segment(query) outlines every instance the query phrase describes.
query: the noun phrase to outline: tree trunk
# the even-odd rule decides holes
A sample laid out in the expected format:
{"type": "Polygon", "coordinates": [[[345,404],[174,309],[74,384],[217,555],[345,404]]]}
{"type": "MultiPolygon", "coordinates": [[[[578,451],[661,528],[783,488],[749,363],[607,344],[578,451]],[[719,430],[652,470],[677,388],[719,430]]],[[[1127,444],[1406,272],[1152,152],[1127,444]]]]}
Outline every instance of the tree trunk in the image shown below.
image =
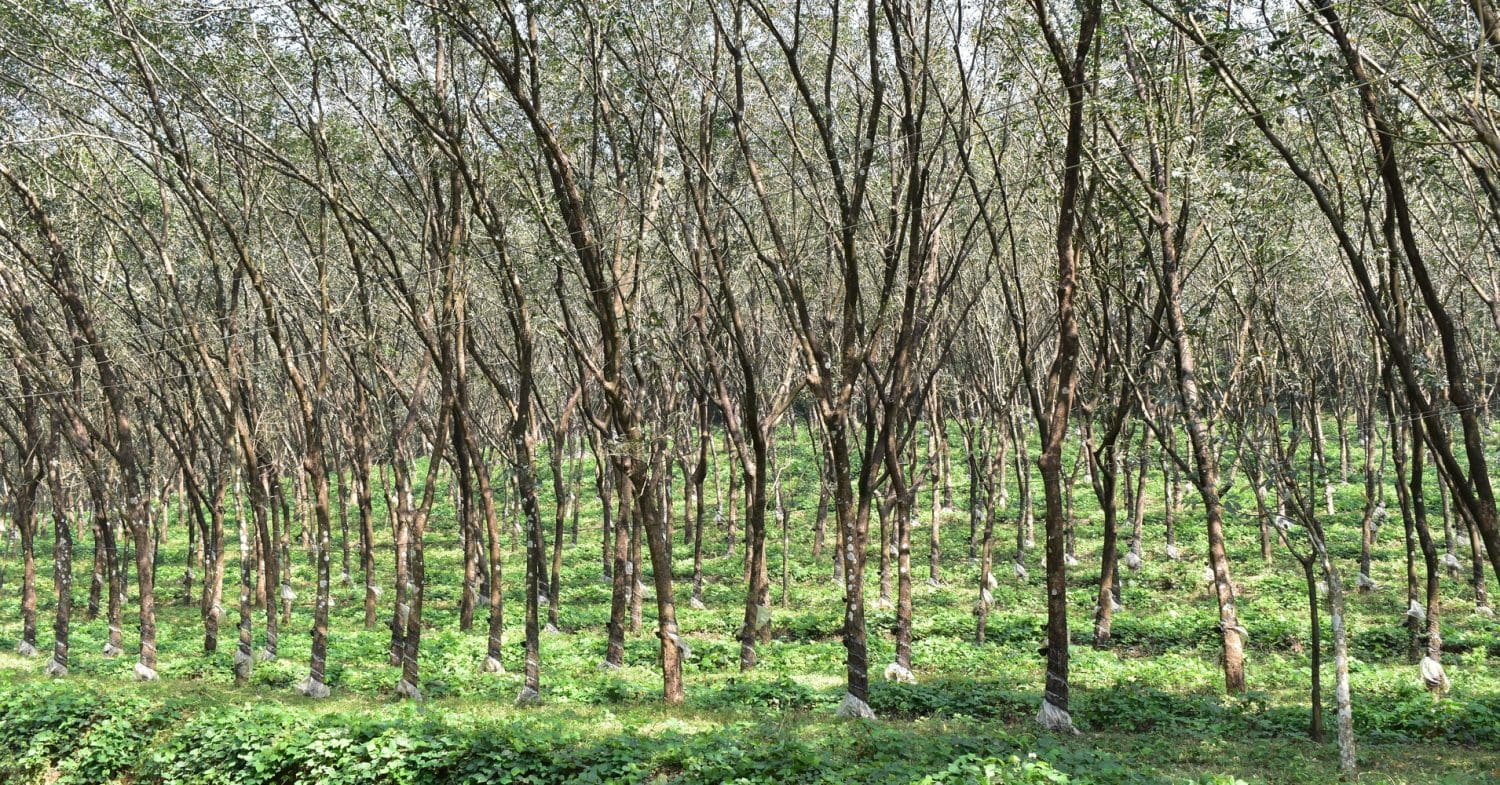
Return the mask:
{"type": "Polygon", "coordinates": [[[52,657],[45,669],[46,674],[53,676],[65,676],[68,672],[69,660],[70,621],[72,610],[73,570],[72,566],[73,532],[66,511],[68,504],[55,463],[50,470],[54,515],[54,584],[57,595],[54,623],[54,641],[52,657]]]}

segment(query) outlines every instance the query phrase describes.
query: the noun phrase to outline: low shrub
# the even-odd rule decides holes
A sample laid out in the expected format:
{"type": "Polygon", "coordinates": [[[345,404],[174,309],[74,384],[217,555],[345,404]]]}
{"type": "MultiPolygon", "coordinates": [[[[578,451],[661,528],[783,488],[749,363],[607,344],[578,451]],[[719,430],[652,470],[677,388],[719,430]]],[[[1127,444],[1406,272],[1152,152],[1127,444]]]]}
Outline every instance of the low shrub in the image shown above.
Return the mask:
{"type": "Polygon", "coordinates": [[[903,718],[936,717],[969,717],[979,719],[1019,720],[1034,714],[1036,701],[1028,696],[1005,690],[995,685],[959,679],[947,679],[913,684],[881,681],[871,684],[869,704],[879,715],[903,718]]]}

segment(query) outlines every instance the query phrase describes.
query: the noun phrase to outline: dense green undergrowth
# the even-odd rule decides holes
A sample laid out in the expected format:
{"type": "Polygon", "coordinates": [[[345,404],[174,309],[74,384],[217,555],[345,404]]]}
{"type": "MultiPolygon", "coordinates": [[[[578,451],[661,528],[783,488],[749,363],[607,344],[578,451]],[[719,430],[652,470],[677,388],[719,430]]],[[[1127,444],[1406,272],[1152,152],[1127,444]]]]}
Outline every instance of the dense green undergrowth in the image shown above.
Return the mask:
{"type": "MultiPolygon", "coordinates": [[[[1242,783],[1236,775],[1200,771],[1204,762],[1130,759],[1143,738],[1172,744],[1178,754],[1208,743],[1227,770],[1281,756],[1293,769],[1265,771],[1251,781],[1293,777],[1316,783],[1321,751],[1304,743],[1287,759],[1285,718],[1262,714],[1255,698],[1226,705],[1206,697],[1183,705],[1171,697],[1143,689],[1106,690],[1081,703],[1086,724],[1122,715],[1139,717],[1139,726],[1121,729],[1145,736],[1056,738],[1005,721],[1006,715],[1024,714],[1031,698],[944,682],[925,685],[881,685],[873,693],[880,711],[912,722],[839,722],[811,712],[829,699],[786,680],[735,680],[699,698],[699,705],[729,710],[671,709],[627,701],[526,711],[475,705],[322,704],[275,699],[249,692],[158,686],[121,689],[92,682],[23,680],[9,682],[0,701],[0,779],[72,785],[142,782],[193,785],[415,785],[503,783],[1051,783],[1143,785],[1242,783]],[[1260,738],[1213,744],[1213,738],[1238,729],[1260,738]],[[754,704],[767,711],[736,714],[754,704]]],[[[1487,782],[1497,762],[1493,713],[1483,746],[1442,774],[1422,771],[1431,754],[1412,755],[1400,745],[1376,748],[1380,757],[1400,754],[1374,782],[1487,782]]],[[[1452,716],[1414,708],[1385,715],[1386,734],[1407,740],[1426,737],[1452,716]]]]}
{"type": "MultiPolygon", "coordinates": [[[[358,574],[349,585],[335,578],[328,679],[334,698],[320,702],[297,697],[292,687],[306,675],[311,566],[308,553],[294,547],[293,580],[299,596],[275,661],[257,662],[249,685],[233,685],[234,608],[225,615],[218,652],[204,655],[197,605],[180,595],[187,541],[180,526],[169,526],[158,565],[160,683],[134,682],[131,657],[104,658],[105,620],[82,618],[91,549],[80,539],[70,677],[57,681],[41,676],[42,659],[0,654],[0,783],[141,783],[745,783],[1325,783],[1337,769],[1333,745],[1308,740],[1309,641],[1305,587],[1294,561],[1278,547],[1271,564],[1260,560],[1253,517],[1232,516],[1229,541],[1243,624],[1249,629],[1248,693],[1222,695],[1213,599],[1201,580],[1205,539],[1191,504],[1179,514],[1178,561],[1163,556],[1164,528],[1155,483],[1146,519],[1144,565],[1128,573],[1109,648],[1090,647],[1089,623],[1097,591],[1099,516],[1085,483],[1074,495],[1079,564],[1070,571],[1073,712],[1081,737],[1039,736],[1031,720],[1040,699],[1043,607],[1040,553],[1025,554],[1030,578],[1016,579],[1008,568],[1016,533],[1013,509],[998,520],[995,601],[984,646],[973,643],[979,565],[967,555],[967,515],[960,510],[943,516],[942,584],[914,586],[913,662],[918,684],[886,683],[877,677],[893,656],[894,612],[880,605],[874,544],[869,584],[873,723],[835,720],[843,682],[839,589],[810,551],[816,470],[808,445],[787,439],[784,479],[793,508],[787,597],[781,600],[779,531],[769,537],[774,631],[753,672],[739,673],[736,633],[743,610],[742,545],[729,552],[711,513],[705,544],[705,610],[678,604],[679,624],[692,652],[685,664],[686,705],[661,706],[652,602],[645,603],[643,629],[627,638],[625,668],[600,671],[610,586],[601,579],[598,507],[584,506],[578,541],[565,547],[559,631],[542,637],[543,705],[526,709],[512,707],[520,676],[482,673],[484,608],[474,630],[458,630],[461,565],[447,488],[440,494],[429,537],[421,705],[395,701],[396,668],[387,664],[388,630],[363,627],[358,574]]],[[[1500,621],[1473,612],[1472,588],[1444,573],[1443,634],[1452,691],[1438,700],[1421,688],[1403,621],[1405,566],[1400,531],[1382,533],[1374,554],[1375,592],[1349,595],[1351,677],[1364,783],[1500,783],[1500,621]]],[[[1354,482],[1336,487],[1337,512],[1328,518],[1334,555],[1352,579],[1363,489],[1354,482]]],[[[505,667],[520,669],[523,550],[507,542],[505,667]]],[[[12,652],[19,634],[13,549],[0,592],[0,648],[12,652]]],[[[45,568],[39,586],[43,650],[55,601],[45,568]]],[[[673,575],[684,588],[692,573],[691,548],[678,540],[673,575]]],[[[392,580],[387,529],[376,553],[381,585],[392,580]]],[[[925,518],[912,561],[926,579],[925,518]]],[[[1254,508],[1243,484],[1229,496],[1239,510],[1254,508]]],[[[239,569],[230,546],[229,597],[239,569]]],[[[38,559],[48,565],[50,538],[42,538],[38,559]]],[[[132,604],[125,617],[127,649],[134,621],[132,604]]],[[[960,476],[954,506],[966,502],[960,476]]]]}

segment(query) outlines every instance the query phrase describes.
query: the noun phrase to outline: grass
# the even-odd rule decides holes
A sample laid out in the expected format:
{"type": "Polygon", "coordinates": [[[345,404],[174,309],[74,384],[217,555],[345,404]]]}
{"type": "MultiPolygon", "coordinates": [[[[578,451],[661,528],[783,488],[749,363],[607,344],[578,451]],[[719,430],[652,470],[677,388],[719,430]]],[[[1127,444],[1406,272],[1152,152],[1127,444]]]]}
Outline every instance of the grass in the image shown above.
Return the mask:
{"type": "MultiPolygon", "coordinates": [[[[1206,543],[1191,492],[1178,526],[1180,561],[1164,557],[1159,480],[1149,485],[1145,565],[1128,576],[1111,649],[1087,646],[1096,587],[1100,517],[1083,476],[1074,496],[1079,565],[1070,571],[1073,715],[1083,734],[1069,739],[1039,735],[1029,719],[1041,697],[1043,600],[1040,552],[1028,553],[1029,580],[1019,581],[1003,568],[1014,538],[1014,505],[998,523],[995,604],[987,645],[972,644],[979,566],[966,557],[967,514],[944,516],[943,587],[926,586],[926,519],[913,532],[915,686],[880,683],[879,674],[893,658],[893,611],[871,610],[872,724],[845,723],[831,717],[842,694],[841,592],[810,554],[816,466],[806,443],[786,438],[782,450],[793,533],[790,601],[779,605],[780,532],[769,536],[775,640],[761,648],[759,668],[740,674],[734,634],[742,615],[741,546],[726,557],[721,531],[705,533],[706,611],[686,606],[692,549],[675,544],[679,624],[694,653],[685,667],[688,701],[681,707],[660,706],[652,602],[646,602],[644,632],[628,638],[625,668],[600,672],[610,592],[599,571],[598,506],[585,491],[579,544],[565,546],[559,633],[542,636],[543,705],[525,710],[510,705],[520,686],[523,552],[507,542],[505,675],[483,674],[483,609],[472,631],[458,631],[461,564],[449,495],[442,488],[430,530],[420,706],[395,701],[396,668],[386,664],[387,629],[363,629],[360,584],[335,586],[328,675],[333,698],[312,702],[291,689],[306,673],[312,566],[293,536],[297,603],[292,623],[282,628],[279,660],[257,663],[251,685],[233,685],[235,524],[228,523],[226,609],[218,654],[204,656],[196,607],[179,596],[187,536],[173,525],[159,555],[160,683],[134,683],[131,656],[104,659],[105,622],[81,620],[90,551],[79,541],[71,676],[55,684],[40,674],[44,660],[0,654],[0,773],[6,781],[213,781],[203,772],[273,759],[264,782],[466,781],[442,760],[491,760],[479,748],[500,736],[558,766],[514,781],[610,781],[1049,782],[1187,782],[1324,783],[1335,777],[1335,749],[1306,738],[1309,685],[1305,589],[1296,563],[1278,546],[1272,564],[1261,563],[1253,517],[1232,515],[1228,535],[1242,621],[1249,631],[1248,694],[1232,698],[1220,695],[1215,604],[1201,578],[1206,543]],[[90,706],[73,737],[61,746],[27,729],[40,704],[90,706]],[[222,720],[256,752],[216,759],[184,738],[222,720]],[[426,757],[381,753],[396,732],[436,756],[430,768],[410,768],[426,757]],[[145,739],[113,751],[107,716],[137,717],[132,733],[145,739]],[[82,773],[67,760],[112,760],[82,773]],[[183,778],[159,760],[194,763],[183,778]],[[604,761],[597,770],[569,763],[588,756],[604,761]],[[330,751],[307,752],[308,739],[327,741],[330,751]]],[[[1405,658],[1405,561],[1395,512],[1375,550],[1376,593],[1349,595],[1354,709],[1364,783],[1500,783],[1500,622],[1472,613],[1472,588],[1445,575],[1443,629],[1453,691],[1437,702],[1419,686],[1416,665],[1405,658]]],[[[1327,520],[1332,550],[1350,585],[1356,572],[1362,487],[1338,486],[1336,514],[1327,520]]],[[[16,552],[11,545],[0,607],[0,644],[12,652],[19,635],[16,552]]],[[[39,647],[47,649],[53,603],[43,540],[39,647]]],[[[390,582],[389,529],[377,497],[380,583],[390,582]]],[[[1229,498],[1241,511],[1255,508],[1243,481],[1229,498]]],[[[872,546],[869,599],[879,592],[872,546]]],[[[249,767],[224,782],[257,782],[249,767]]],[[[551,513],[550,483],[542,482],[544,517],[551,513]]],[[[126,614],[127,649],[134,621],[132,604],[126,614]]],[[[1323,678],[1331,701],[1332,668],[1323,678]]]]}

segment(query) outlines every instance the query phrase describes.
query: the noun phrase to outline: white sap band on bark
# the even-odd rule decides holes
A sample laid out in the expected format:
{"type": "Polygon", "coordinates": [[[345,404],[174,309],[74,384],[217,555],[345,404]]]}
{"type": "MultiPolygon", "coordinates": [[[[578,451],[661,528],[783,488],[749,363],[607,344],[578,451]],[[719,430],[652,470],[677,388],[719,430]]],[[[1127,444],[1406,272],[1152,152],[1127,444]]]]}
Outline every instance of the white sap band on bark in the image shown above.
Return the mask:
{"type": "Polygon", "coordinates": [[[668,633],[667,637],[679,651],[683,660],[690,660],[692,656],[692,649],[684,642],[682,638],[675,633],[668,633]]]}
{"type": "Polygon", "coordinates": [[[1419,667],[1421,678],[1426,688],[1432,691],[1443,693],[1447,692],[1451,686],[1451,682],[1441,663],[1430,656],[1424,656],[1419,667]]]}
{"type": "Polygon", "coordinates": [[[891,662],[885,669],[884,674],[884,678],[889,681],[904,683],[916,683],[916,678],[912,671],[896,662],[891,662]]]}
{"type": "Polygon", "coordinates": [[[487,673],[500,674],[505,672],[503,665],[499,659],[493,656],[486,656],[480,667],[481,673],[487,673]]]}
{"type": "Polygon", "coordinates": [[[1427,617],[1426,609],[1415,599],[1412,599],[1406,612],[1406,616],[1413,618],[1420,622],[1425,622],[1427,617]]]}
{"type": "Polygon", "coordinates": [[[1078,730],[1072,723],[1070,713],[1044,698],[1036,718],[1037,722],[1044,728],[1053,732],[1079,734],[1078,730]]]}
{"type": "Polygon", "coordinates": [[[837,710],[836,716],[843,718],[874,719],[875,715],[872,708],[864,701],[847,692],[837,710]]]}
{"type": "Polygon", "coordinates": [[[298,685],[298,692],[307,697],[318,699],[326,698],[330,696],[331,692],[328,686],[321,681],[315,679],[310,675],[298,685]]]}
{"type": "Polygon", "coordinates": [[[154,681],[159,678],[157,672],[153,669],[139,662],[134,665],[133,671],[137,679],[141,681],[154,681]]]}

